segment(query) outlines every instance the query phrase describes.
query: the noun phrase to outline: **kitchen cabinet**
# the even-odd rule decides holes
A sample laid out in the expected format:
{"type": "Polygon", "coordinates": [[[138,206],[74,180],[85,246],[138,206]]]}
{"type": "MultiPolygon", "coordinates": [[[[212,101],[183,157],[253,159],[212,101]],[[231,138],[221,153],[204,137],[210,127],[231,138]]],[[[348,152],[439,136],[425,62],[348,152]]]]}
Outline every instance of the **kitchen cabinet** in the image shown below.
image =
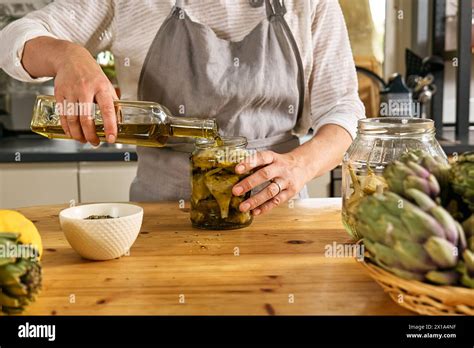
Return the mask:
{"type": "Polygon", "coordinates": [[[14,208],[22,206],[30,206],[42,204],[63,204],[73,200],[77,202],[79,198],[78,192],[77,167],[77,163],[9,163],[7,164],[0,164],[0,209],[10,208],[14,208]]]}
{"type": "MultiPolygon", "coordinates": [[[[77,203],[110,202],[118,202],[129,201],[129,190],[137,170],[137,162],[133,161],[127,162],[107,161],[101,162],[93,161],[85,162],[6,163],[0,164],[0,209],[15,208],[22,206],[69,203],[73,200],[77,203]]],[[[307,183],[310,198],[322,198],[329,197],[330,175],[326,174],[307,183]]]]}
{"type": "Polygon", "coordinates": [[[310,198],[325,198],[330,197],[330,186],[331,184],[330,173],[326,173],[326,174],[312,180],[307,184],[308,192],[310,198]]]}
{"type": "Polygon", "coordinates": [[[78,171],[80,202],[112,202],[129,201],[129,192],[130,186],[136,174],[137,166],[137,162],[79,162],[78,171]]]}
{"type": "Polygon", "coordinates": [[[63,163],[59,162],[51,163],[10,163],[0,164],[0,209],[15,208],[22,206],[28,206],[50,204],[78,203],[97,202],[116,202],[129,200],[129,188],[135,176],[137,168],[137,162],[77,162],[63,163]]]}

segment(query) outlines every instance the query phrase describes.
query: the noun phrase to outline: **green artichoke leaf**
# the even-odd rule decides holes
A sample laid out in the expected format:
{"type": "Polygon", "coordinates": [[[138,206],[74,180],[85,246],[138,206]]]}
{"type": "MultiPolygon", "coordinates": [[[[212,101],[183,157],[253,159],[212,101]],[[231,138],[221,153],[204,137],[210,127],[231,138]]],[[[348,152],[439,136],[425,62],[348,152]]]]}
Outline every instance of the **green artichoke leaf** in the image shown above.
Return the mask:
{"type": "Polygon", "coordinates": [[[404,269],[411,271],[418,272],[425,272],[434,270],[438,267],[433,262],[428,254],[424,249],[422,245],[411,242],[403,241],[396,241],[394,248],[398,256],[399,261],[402,265],[404,269]]]}
{"type": "Polygon", "coordinates": [[[441,238],[445,238],[445,233],[443,228],[435,218],[414,205],[410,205],[405,212],[401,217],[401,219],[408,230],[409,230],[413,240],[420,242],[426,241],[429,237],[433,236],[437,236],[441,238]]]}
{"type": "Polygon", "coordinates": [[[426,279],[433,283],[441,285],[453,285],[457,283],[458,283],[460,276],[456,271],[436,271],[434,270],[429,272],[425,275],[426,279]]]}
{"type": "Polygon", "coordinates": [[[425,276],[421,273],[413,272],[402,269],[396,267],[392,267],[384,264],[380,259],[375,258],[376,263],[381,267],[386,270],[402,278],[409,280],[416,280],[421,281],[425,280],[425,276]]]}
{"type": "Polygon", "coordinates": [[[462,223],[462,226],[467,238],[472,237],[474,237],[474,214],[471,215],[471,216],[462,223]]]}
{"type": "Polygon", "coordinates": [[[435,264],[442,269],[446,269],[455,267],[458,261],[459,257],[459,251],[457,247],[447,240],[439,237],[433,236],[428,239],[424,246],[425,249],[435,264]]]}
{"type": "Polygon", "coordinates": [[[470,275],[464,274],[463,274],[461,278],[461,284],[465,286],[465,287],[472,288],[474,289],[474,278],[469,276],[470,275]]]}
{"type": "Polygon", "coordinates": [[[474,252],[466,249],[462,254],[464,263],[466,267],[467,271],[470,275],[474,276],[474,252]]]}
{"type": "Polygon", "coordinates": [[[472,251],[474,251],[474,236],[472,237],[470,237],[467,241],[467,248],[472,251]]]}
{"type": "Polygon", "coordinates": [[[367,238],[363,238],[363,243],[372,256],[376,258],[382,262],[386,265],[392,267],[400,267],[401,265],[399,261],[399,258],[396,252],[391,248],[379,243],[374,242],[367,238]]]}
{"type": "Polygon", "coordinates": [[[192,195],[191,199],[193,200],[194,203],[200,202],[199,201],[207,198],[210,196],[210,192],[205,183],[205,175],[201,173],[202,174],[194,174],[192,177],[192,195]]]}
{"type": "Polygon", "coordinates": [[[19,299],[8,295],[3,291],[0,291],[0,309],[2,309],[2,311],[6,309],[8,309],[8,307],[14,308],[22,306],[22,305],[19,299]]]}

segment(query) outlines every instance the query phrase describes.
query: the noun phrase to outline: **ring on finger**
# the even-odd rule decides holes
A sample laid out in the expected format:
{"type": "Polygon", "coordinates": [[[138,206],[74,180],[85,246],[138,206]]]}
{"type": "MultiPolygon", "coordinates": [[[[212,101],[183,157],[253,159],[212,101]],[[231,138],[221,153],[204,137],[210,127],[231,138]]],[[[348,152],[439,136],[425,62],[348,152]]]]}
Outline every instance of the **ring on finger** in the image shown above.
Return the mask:
{"type": "Polygon", "coordinates": [[[283,191],[282,186],[274,179],[272,179],[271,182],[272,183],[276,184],[278,188],[278,192],[279,193],[275,194],[275,196],[279,194],[283,191]]]}

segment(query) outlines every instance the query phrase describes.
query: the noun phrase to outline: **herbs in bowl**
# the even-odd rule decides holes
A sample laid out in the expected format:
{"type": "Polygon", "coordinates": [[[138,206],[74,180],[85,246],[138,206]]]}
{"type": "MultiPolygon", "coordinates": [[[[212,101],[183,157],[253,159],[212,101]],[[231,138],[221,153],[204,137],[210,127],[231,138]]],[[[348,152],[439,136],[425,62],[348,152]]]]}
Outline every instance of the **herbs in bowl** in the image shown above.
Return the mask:
{"type": "Polygon", "coordinates": [[[109,215],[91,215],[87,217],[83,220],[94,220],[109,219],[113,219],[117,218],[109,215]]]}

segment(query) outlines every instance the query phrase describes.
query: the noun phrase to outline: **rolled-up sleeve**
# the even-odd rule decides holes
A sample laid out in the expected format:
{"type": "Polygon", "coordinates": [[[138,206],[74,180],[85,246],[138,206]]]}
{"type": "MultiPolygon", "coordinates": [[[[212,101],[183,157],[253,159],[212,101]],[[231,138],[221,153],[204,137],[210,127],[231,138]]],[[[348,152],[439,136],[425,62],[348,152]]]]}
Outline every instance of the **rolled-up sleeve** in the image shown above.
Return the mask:
{"type": "Polygon", "coordinates": [[[358,120],[365,117],[365,108],[358,95],[358,81],[348,35],[342,12],[337,0],[320,0],[317,5],[312,25],[313,65],[309,83],[311,110],[311,127],[315,133],[323,126],[329,124],[339,125],[349,132],[354,139],[356,133],[358,120]]]}
{"type": "Polygon", "coordinates": [[[78,0],[57,0],[40,10],[32,12],[26,16],[13,22],[0,31],[0,68],[15,79],[25,82],[42,83],[51,77],[32,78],[24,68],[21,62],[25,42],[35,38],[45,36],[74,42],[86,48],[94,54],[110,47],[113,36],[112,24],[114,15],[114,4],[112,0],[100,1],[78,0]]]}

